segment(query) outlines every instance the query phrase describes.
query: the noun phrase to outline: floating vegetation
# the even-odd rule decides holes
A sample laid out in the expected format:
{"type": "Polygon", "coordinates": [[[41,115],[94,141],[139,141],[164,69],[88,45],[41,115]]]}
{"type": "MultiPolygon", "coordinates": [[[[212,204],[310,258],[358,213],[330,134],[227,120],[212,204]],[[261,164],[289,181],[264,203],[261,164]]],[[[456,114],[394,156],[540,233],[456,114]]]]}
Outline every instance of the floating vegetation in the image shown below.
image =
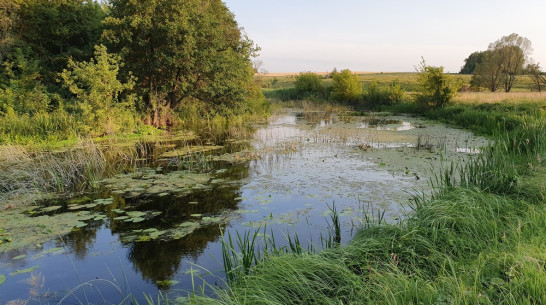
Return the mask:
{"type": "Polygon", "coordinates": [[[138,197],[144,195],[166,196],[175,193],[190,193],[195,189],[204,189],[210,187],[205,184],[210,184],[212,177],[208,174],[200,174],[187,171],[175,171],[164,174],[159,173],[154,169],[148,168],[144,168],[134,173],[122,174],[101,181],[106,187],[115,193],[127,198],[138,197]]]}
{"type": "Polygon", "coordinates": [[[255,151],[245,150],[238,152],[229,154],[225,154],[218,156],[213,157],[213,161],[222,161],[234,164],[237,164],[247,162],[253,160],[259,159],[260,158],[260,154],[255,151]]]}
{"type": "Polygon", "coordinates": [[[114,198],[112,197],[104,199],[98,199],[94,200],[94,204],[95,203],[98,205],[109,205],[113,203],[114,202],[114,198]]]}
{"type": "Polygon", "coordinates": [[[62,206],[56,205],[52,206],[44,207],[40,210],[43,212],[53,212],[58,210],[62,208],[62,206]]]}
{"type": "Polygon", "coordinates": [[[17,270],[9,274],[11,276],[13,276],[21,274],[29,273],[34,271],[38,269],[40,267],[38,266],[34,266],[29,268],[18,270],[17,270]]]}
{"type": "Polygon", "coordinates": [[[222,146],[210,145],[212,146],[187,146],[182,148],[178,148],[164,153],[159,156],[162,158],[171,158],[175,157],[186,156],[195,153],[202,153],[221,149],[224,147],[222,146]]]}
{"type": "Polygon", "coordinates": [[[124,234],[121,238],[122,242],[126,243],[135,242],[147,242],[156,240],[167,241],[180,239],[188,235],[201,228],[220,224],[227,223],[234,217],[231,215],[226,214],[214,217],[208,216],[203,217],[199,216],[200,219],[196,219],[193,221],[187,221],[179,224],[170,229],[160,230],[156,228],[152,228],[136,230],[133,230],[124,234]]]}
{"type": "Polygon", "coordinates": [[[6,276],[2,274],[0,274],[0,285],[4,284],[6,281],[6,276]]]}
{"type": "MultiPolygon", "coordinates": [[[[161,289],[169,289],[170,287],[180,283],[179,281],[173,280],[159,280],[161,281],[156,281],[156,285],[161,289]]],[[[176,302],[175,300],[175,304],[179,304],[176,302]]]]}
{"type": "Polygon", "coordinates": [[[234,212],[237,212],[235,213],[242,214],[254,214],[259,212],[259,210],[252,210],[240,209],[234,212]]]}
{"type": "Polygon", "coordinates": [[[88,211],[80,211],[63,213],[59,213],[52,216],[45,215],[35,216],[31,216],[23,214],[27,210],[24,208],[18,208],[16,209],[6,210],[0,213],[0,221],[5,231],[0,233],[0,241],[8,239],[11,241],[0,244],[0,252],[15,250],[38,245],[55,238],[70,233],[74,228],[78,229],[87,226],[86,221],[96,218],[99,215],[88,211]]]}
{"type": "Polygon", "coordinates": [[[20,260],[25,258],[28,256],[25,254],[21,255],[19,255],[13,258],[13,260],[20,260]]]}

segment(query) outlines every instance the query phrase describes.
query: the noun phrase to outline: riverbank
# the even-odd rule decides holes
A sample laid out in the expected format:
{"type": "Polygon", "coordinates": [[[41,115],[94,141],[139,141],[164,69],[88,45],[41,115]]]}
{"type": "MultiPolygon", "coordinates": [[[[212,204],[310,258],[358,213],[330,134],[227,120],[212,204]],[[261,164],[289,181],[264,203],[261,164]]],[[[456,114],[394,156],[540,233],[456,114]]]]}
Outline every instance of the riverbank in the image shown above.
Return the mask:
{"type": "MultiPolygon", "coordinates": [[[[192,302],[196,304],[542,304],[546,303],[546,203],[546,172],[543,161],[546,157],[546,133],[544,103],[522,104],[456,105],[422,114],[428,117],[441,120],[491,136],[495,143],[466,164],[455,164],[448,170],[437,173],[436,193],[430,198],[415,198],[411,216],[399,224],[365,225],[349,245],[314,253],[264,255],[260,262],[248,270],[248,274],[233,279],[227,289],[218,291],[215,299],[194,296],[192,302]]],[[[399,111],[405,107],[399,106],[391,111],[399,111]]],[[[406,106],[404,110],[411,110],[413,106],[406,106]]]]}

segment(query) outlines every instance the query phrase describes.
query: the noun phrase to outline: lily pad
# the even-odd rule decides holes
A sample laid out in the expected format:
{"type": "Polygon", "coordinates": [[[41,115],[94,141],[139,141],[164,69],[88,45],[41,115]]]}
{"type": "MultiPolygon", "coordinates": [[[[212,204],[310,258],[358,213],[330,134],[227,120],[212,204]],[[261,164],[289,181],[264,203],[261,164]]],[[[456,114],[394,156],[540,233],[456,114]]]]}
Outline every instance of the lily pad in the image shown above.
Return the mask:
{"type": "Polygon", "coordinates": [[[131,212],[126,212],[126,216],[127,215],[133,218],[136,218],[144,216],[148,213],[145,212],[137,211],[129,211],[131,212]]]}
{"type": "Polygon", "coordinates": [[[21,255],[19,255],[13,258],[13,260],[20,260],[25,258],[28,256],[25,254],[21,255]]]}
{"type": "Polygon", "coordinates": [[[199,213],[195,214],[192,214],[189,216],[193,217],[197,217],[197,218],[202,216],[202,214],[197,214],[199,213]]]}
{"type": "Polygon", "coordinates": [[[86,208],[86,206],[84,205],[69,205],[68,208],[70,210],[78,210],[86,208]]]}
{"type": "Polygon", "coordinates": [[[29,273],[34,271],[40,267],[38,266],[34,266],[29,268],[18,270],[17,270],[9,274],[11,276],[19,275],[20,274],[29,273]]]}
{"type": "Polygon", "coordinates": [[[117,217],[113,218],[113,219],[118,221],[130,219],[130,216],[121,216],[117,217]]]}
{"type": "Polygon", "coordinates": [[[82,228],[88,225],[86,224],[88,223],[82,222],[78,222],[75,226],[75,228],[82,228]]]}
{"type": "Polygon", "coordinates": [[[217,223],[221,221],[223,219],[220,217],[204,217],[201,219],[205,222],[208,222],[217,223]]]}
{"type": "Polygon", "coordinates": [[[4,284],[6,280],[6,276],[2,274],[0,274],[0,285],[4,284]]]}
{"type": "Polygon", "coordinates": [[[114,199],[115,198],[109,197],[111,198],[99,199],[94,200],[94,204],[95,203],[99,205],[109,205],[113,203],[114,199]]]}
{"type": "Polygon", "coordinates": [[[42,208],[42,211],[45,212],[52,212],[58,210],[62,208],[62,206],[58,206],[59,205],[55,206],[51,206],[42,208]]]}

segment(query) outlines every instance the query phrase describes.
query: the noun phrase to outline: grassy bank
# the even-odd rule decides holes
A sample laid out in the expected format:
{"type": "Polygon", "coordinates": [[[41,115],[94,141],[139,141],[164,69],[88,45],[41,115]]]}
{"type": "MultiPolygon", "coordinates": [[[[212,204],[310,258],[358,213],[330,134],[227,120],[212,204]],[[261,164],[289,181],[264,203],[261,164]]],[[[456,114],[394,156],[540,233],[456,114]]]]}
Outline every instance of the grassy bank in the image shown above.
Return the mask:
{"type": "Polygon", "coordinates": [[[458,105],[423,113],[427,116],[491,135],[495,145],[465,164],[456,164],[436,176],[439,183],[432,198],[415,198],[411,215],[399,224],[371,224],[362,228],[349,244],[315,253],[291,253],[266,255],[245,274],[233,279],[226,290],[218,290],[216,299],[196,297],[191,300],[196,304],[546,304],[546,182],[546,169],[543,161],[546,156],[546,115],[542,103],[512,105],[458,105]]]}

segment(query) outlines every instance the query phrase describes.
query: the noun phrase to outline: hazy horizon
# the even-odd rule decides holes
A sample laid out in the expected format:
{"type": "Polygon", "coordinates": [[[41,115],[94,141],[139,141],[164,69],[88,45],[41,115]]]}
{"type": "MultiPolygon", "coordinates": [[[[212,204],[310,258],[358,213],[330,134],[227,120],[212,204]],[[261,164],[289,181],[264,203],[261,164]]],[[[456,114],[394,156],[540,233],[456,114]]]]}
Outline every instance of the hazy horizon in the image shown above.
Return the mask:
{"type": "Polygon", "coordinates": [[[514,32],[532,41],[534,51],[531,57],[546,67],[546,22],[542,16],[546,9],[546,2],[540,1],[475,1],[463,0],[455,4],[429,0],[405,1],[397,0],[375,1],[340,0],[335,2],[321,0],[289,1],[285,0],[263,1],[224,0],[228,7],[234,13],[239,26],[243,27],[250,38],[261,48],[259,60],[264,62],[263,68],[271,73],[310,71],[321,72],[347,68],[356,71],[381,72],[412,72],[423,56],[429,65],[444,66],[446,72],[458,73],[469,53],[486,50],[489,44],[514,32]]]}

